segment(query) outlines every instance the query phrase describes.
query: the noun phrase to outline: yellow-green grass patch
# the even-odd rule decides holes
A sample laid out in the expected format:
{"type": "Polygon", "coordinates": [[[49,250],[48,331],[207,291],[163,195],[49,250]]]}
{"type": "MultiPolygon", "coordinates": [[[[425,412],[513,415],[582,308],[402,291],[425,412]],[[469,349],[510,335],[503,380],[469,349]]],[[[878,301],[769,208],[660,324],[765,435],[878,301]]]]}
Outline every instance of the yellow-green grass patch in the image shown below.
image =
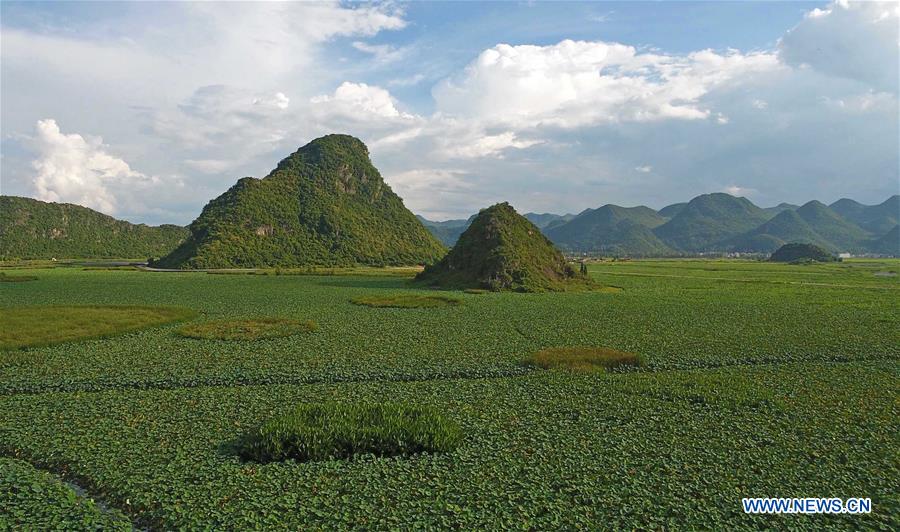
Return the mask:
{"type": "Polygon", "coordinates": [[[435,308],[459,305],[463,300],[445,295],[388,295],[386,296],[364,296],[351,299],[351,302],[360,305],[382,308],[435,308]]]}
{"type": "Polygon", "coordinates": [[[525,360],[525,364],[546,369],[562,369],[579,372],[600,371],[622,367],[640,367],[646,365],[643,357],[637,354],[600,347],[554,347],[538,351],[525,360]]]}
{"type": "Polygon", "coordinates": [[[105,337],[191,318],[196,315],[193,310],[176,307],[125,306],[35,306],[0,308],[0,349],[14,349],[50,345],[71,341],[105,337]]]}
{"type": "Polygon", "coordinates": [[[233,341],[238,340],[258,340],[285,337],[304,332],[316,330],[318,326],[313,320],[302,321],[293,319],[268,317],[238,320],[220,320],[187,324],[178,330],[179,335],[190,338],[233,341]]]}
{"type": "Polygon", "coordinates": [[[236,444],[238,454],[245,460],[263,463],[293,459],[301,462],[350,458],[360,455],[391,456],[405,456],[426,452],[448,452],[457,447],[464,437],[458,425],[447,419],[435,408],[405,403],[329,403],[303,404],[286,413],[273,417],[238,440],[236,444]]]}

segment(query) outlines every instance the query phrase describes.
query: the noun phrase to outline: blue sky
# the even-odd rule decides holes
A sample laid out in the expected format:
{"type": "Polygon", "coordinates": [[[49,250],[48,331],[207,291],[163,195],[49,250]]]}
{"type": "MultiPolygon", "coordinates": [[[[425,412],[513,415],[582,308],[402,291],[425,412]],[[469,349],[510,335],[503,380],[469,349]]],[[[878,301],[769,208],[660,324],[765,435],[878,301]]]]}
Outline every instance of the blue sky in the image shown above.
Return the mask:
{"type": "Polygon", "coordinates": [[[3,3],[0,33],[0,149],[0,192],[82,204],[125,219],[150,223],[189,223],[208,201],[245,175],[263,176],[282,158],[315,137],[336,131],[356,135],[367,143],[376,166],[413,211],[435,219],[463,217],[496,201],[509,201],[521,211],[575,212],[609,203],[658,207],[708,192],[727,191],[763,205],[850,197],[872,204],[898,192],[898,10],[897,3],[793,2],[629,2],[623,3],[477,2],[349,4],[345,3],[3,3]]]}

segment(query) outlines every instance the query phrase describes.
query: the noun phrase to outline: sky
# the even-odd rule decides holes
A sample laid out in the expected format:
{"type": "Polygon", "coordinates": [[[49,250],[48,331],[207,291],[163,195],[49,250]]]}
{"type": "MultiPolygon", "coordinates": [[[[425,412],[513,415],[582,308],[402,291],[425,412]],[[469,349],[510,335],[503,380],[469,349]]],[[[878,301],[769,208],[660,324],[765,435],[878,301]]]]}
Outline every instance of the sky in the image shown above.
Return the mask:
{"type": "Polygon", "coordinates": [[[362,138],[386,181],[412,211],[431,219],[463,218],[493,203],[507,200],[521,212],[576,212],[606,204],[663,206],[715,191],[743,196],[762,206],[849,197],[873,205],[900,191],[900,126],[898,100],[900,45],[900,2],[596,2],[248,3],[104,2],[24,3],[0,2],[0,193],[83,205],[132,222],[188,224],[206,204],[244,176],[263,177],[295,149],[326,133],[346,133],[362,138]]]}

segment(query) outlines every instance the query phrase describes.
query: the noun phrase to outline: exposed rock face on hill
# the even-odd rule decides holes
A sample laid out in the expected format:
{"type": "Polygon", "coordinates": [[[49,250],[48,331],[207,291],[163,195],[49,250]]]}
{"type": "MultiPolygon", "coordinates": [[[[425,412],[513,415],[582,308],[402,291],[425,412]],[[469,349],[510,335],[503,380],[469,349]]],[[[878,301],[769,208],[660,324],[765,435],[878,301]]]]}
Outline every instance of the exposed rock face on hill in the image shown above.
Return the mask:
{"type": "Polygon", "coordinates": [[[582,275],[569,266],[563,256],[535,225],[520,215],[506,202],[481,210],[447,255],[439,262],[426,268],[417,278],[421,282],[438,286],[454,288],[483,288],[492,290],[533,291],[558,291],[588,287],[591,283],[582,275]]]}
{"type": "Polygon", "coordinates": [[[261,179],[244,177],[222,195],[208,203],[200,215],[190,226],[191,235],[184,244],[156,264],[164,267],[203,268],[297,266],[404,265],[431,263],[441,258],[446,250],[404,205],[402,201],[384,181],[369,159],[368,149],[359,139],[345,135],[328,135],[311,142],[280,162],[270,174],[261,179]]]}
{"type": "Polygon", "coordinates": [[[803,261],[832,262],[836,260],[836,257],[823,248],[812,244],[798,243],[790,243],[782,246],[771,255],[770,260],[774,262],[798,262],[803,261]]]}
{"type": "Polygon", "coordinates": [[[150,226],[123,221],[82,206],[63,203],[50,203],[24,197],[0,196],[0,259],[102,258],[145,259],[164,255],[170,252],[189,236],[186,228],[174,225],[150,226]]]}

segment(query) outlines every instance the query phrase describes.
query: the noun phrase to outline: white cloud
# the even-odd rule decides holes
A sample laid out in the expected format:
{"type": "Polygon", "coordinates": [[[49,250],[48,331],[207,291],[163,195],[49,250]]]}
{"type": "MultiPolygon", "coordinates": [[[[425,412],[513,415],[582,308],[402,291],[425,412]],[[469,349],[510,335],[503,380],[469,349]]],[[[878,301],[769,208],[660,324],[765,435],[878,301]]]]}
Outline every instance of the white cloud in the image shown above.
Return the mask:
{"type": "Polygon", "coordinates": [[[203,159],[199,160],[195,159],[188,159],[184,161],[186,166],[193,170],[206,174],[218,174],[223,173],[237,166],[237,162],[233,160],[223,159],[203,159]]]}
{"type": "Polygon", "coordinates": [[[400,78],[396,78],[389,81],[389,85],[394,86],[406,87],[417,85],[426,79],[424,74],[416,74],[411,76],[400,78]]]}
{"type": "Polygon", "coordinates": [[[704,119],[711,113],[698,102],[709,91],[734,79],[757,72],[778,69],[778,62],[773,54],[757,53],[745,54],[732,50],[722,54],[707,50],[679,56],[637,52],[633,47],[615,43],[564,40],[556,45],[542,46],[501,44],[484,51],[458,75],[442,81],[432,91],[439,111],[448,115],[463,117],[479,117],[489,123],[524,126],[544,124],[570,128],[606,123],[634,121],[641,122],[669,119],[704,119]]]}
{"type": "Polygon", "coordinates": [[[405,203],[417,212],[431,219],[445,219],[458,216],[460,212],[468,212],[472,207],[472,195],[479,188],[477,184],[467,178],[468,174],[465,170],[440,168],[428,168],[426,169],[414,169],[386,175],[385,179],[395,192],[403,198],[405,203]]]}
{"type": "Polygon", "coordinates": [[[351,116],[358,116],[361,112],[363,118],[367,115],[383,118],[412,118],[412,115],[400,112],[395,106],[395,101],[388,91],[380,87],[361,83],[344,82],[336,89],[332,95],[322,95],[314,97],[310,100],[313,105],[323,107],[329,111],[351,116]]]}
{"type": "Polygon", "coordinates": [[[503,152],[508,149],[524,149],[542,142],[538,140],[520,140],[514,132],[507,131],[496,135],[476,134],[469,138],[446,138],[441,141],[443,154],[448,157],[469,158],[475,158],[495,156],[502,157],[503,152]]]}
{"type": "Polygon", "coordinates": [[[269,98],[257,98],[252,101],[254,105],[273,107],[279,109],[284,110],[288,108],[290,104],[290,99],[281,92],[277,92],[269,98]]]}
{"type": "Polygon", "coordinates": [[[289,136],[294,120],[294,113],[290,113],[290,99],[281,92],[269,93],[256,93],[224,85],[202,86],[173,109],[153,110],[143,113],[138,119],[155,140],[165,142],[166,149],[179,153],[190,168],[206,173],[213,173],[217,165],[208,162],[217,160],[227,160],[238,164],[270,151],[289,136]]]}
{"type": "Polygon", "coordinates": [[[393,62],[402,59],[408,53],[408,49],[404,48],[398,48],[391,45],[383,44],[376,45],[358,41],[352,43],[353,48],[365,53],[371,54],[376,62],[383,64],[393,62]]]}
{"type": "MultiPolygon", "coordinates": [[[[168,13],[152,20],[127,22],[114,35],[100,24],[65,33],[43,29],[42,33],[3,26],[3,193],[33,190],[31,161],[45,156],[13,150],[16,132],[29,132],[38,118],[51,115],[67,128],[101,135],[142,176],[190,175],[190,189],[179,189],[177,217],[155,219],[185,223],[198,213],[203,204],[244,175],[264,176],[278,160],[320,134],[340,132],[356,135],[368,143],[374,161],[412,209],[440,217],[465,215],[491,202],[509,199],[525,209],[575,211],[607,202],[663,204],[740,180],[739,191],[761,201],[803,201],[814,188],[818,196],[849,195],[871,200],[896,189],[898,154],[896,67],[896,4],[836,5],[810,13],[771,51],[701,50],[691,53],[670,53],[618,43],[563,40],[552,45],[498,45],[473,52],[466,67],[451,71],[459,56],[443,55],[438,34],[428,62],[417,64],[417,47],[371,44],[369,36],[406,26],[405,15],[390,4],[363,4],[353,7],[332,3],[217,3],[166,4],[147,13],[168,13]],[[354,53],[342,64],[337,59],[350,45],[370,58],[354,53]],[[426,82],[444,76],[427,101],[426,82]]],[[[91,172],[96,201],[135,212],[172,204],[162,187],[139,188],[136,195],[117,184],[142,178],[97,178],[115,170],[91,172]]],[[[86,136],[81,140],[108,155],[112,151],[86,136]]],[[[48,171],[48,184],[65,174],[48,171]]]]}
{"type": "Polygon", "coordinates": [[[33,188],[36,197],[44,201],[77,203],[110,214],[117,213],[121,202],[114,191],[120,188],[138,188],[155,180],[133,169],[123,160],[109,153],[101,138],[86,138],[78,134],[63,134],[54,119],[44,119],[37,122],[34,143],[39,157],[31,163],[36,173],[33,179],[33,188]]]}
{"type": "Polygon", "coordinates": [[[788,64],[796,66],[807,65],[826,74],[860,81],[879,91],[887,91],[897,94],[900,81],[898,70],[900,31],[900,5],[896,2],[835,2],[824,9],[814,9],[796,26],[785,34],[778,45],[780,57],[788,64]]]}
{"type": "Polygon", "coordinates": [[[743,187],[735,185],[731,185],[725,188],[721,191],[729,194],[733,196],[751,196],[757,193],[757,190],[752,188],[743,187]]]}

